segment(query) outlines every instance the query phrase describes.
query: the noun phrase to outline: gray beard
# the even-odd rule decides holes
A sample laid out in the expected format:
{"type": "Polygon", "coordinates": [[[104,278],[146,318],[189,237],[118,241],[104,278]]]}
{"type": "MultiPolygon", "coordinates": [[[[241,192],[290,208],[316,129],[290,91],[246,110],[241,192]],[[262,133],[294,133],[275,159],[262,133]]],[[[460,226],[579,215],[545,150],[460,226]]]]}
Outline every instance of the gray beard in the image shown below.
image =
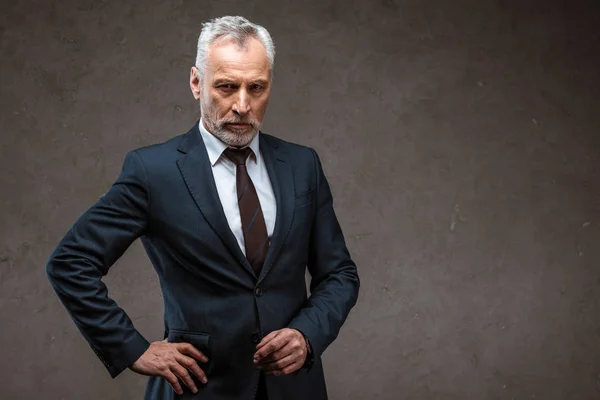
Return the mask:
{"type": "Polygon", "coordinates": [[[251,128],[251,129],[245,132],[241,133],[235,133],[235,131],[231,131],[226,129],[223,125],[220,126],[207,121],[208,131],[227,145],[231,147],[236,147],[240,148],[249,145],[250,143],[258,133],[258,129],[251,128]]]}
{"type": "Polygon", "coordinates": [[[256,121],[236,120],[227,119],[216,122],[211,118],[204,115],[202,115],[203,121],[208,131],[214,136],[230,147],[236,147],[240,148],[249,145],[250,143],[259,132],[260,125],[256,121]],[[242,133],[229,130],[225,127],[227,123],[234,123],[236,122],[242,122],[251,124],[251,128],[245,132],[242,133]]]}

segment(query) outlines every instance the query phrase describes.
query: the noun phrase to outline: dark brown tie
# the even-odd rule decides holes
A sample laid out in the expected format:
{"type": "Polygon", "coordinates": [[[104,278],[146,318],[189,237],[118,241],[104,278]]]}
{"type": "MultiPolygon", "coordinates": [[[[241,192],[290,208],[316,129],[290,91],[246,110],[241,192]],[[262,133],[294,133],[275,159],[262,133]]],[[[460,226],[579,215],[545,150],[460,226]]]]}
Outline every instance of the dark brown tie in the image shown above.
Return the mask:
{"type": "Polygon", "coordinates": [[[250,148],[238,149],[227,148],[224,152],[227,158],[236,163],[236,186],[243,233],[245,243],[246,257],[251,265],[257,277],[258,277],[268,251],[269,245],[269,240],[264,218],[257,193],[246,167],[246,160],[252,151],[250,148]]]}

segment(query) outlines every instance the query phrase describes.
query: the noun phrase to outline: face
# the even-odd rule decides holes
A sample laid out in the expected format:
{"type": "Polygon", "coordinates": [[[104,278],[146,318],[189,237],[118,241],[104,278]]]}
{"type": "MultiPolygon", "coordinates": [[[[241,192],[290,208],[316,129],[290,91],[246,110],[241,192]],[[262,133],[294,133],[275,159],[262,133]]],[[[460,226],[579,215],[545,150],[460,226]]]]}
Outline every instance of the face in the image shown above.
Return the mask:
{"type": "Polygon", "coordinates": [[[211,45],[207,58],[206,72],[202,80],[198,79],[198,72],[196,67],[192,67],[190,78],[190,86],[195,99],[200,101],[203,122],[206,129],[226,144],[233,147],[242,147],[248,145],[257,134],[267,108],[271,82],[270,66],[266,51],[258,39],[250,38],[242,49],[233,40],[225,39],[211,45]]]}

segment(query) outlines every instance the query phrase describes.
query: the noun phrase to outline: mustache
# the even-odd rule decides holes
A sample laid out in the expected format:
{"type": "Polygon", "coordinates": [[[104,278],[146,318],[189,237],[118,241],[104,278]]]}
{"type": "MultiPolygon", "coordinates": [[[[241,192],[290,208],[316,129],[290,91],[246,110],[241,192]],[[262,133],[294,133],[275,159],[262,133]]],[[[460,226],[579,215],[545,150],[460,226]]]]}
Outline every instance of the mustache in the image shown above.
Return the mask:
{"type": "Polygon", "coordinates": [[[259,124],[258,123],[257,121],[251,118],[245,118],[241,119],[235,118],[226,118],[221,121],[221,126],[228,124],[247,124],[252,126],[255,127],[259,124]]]}

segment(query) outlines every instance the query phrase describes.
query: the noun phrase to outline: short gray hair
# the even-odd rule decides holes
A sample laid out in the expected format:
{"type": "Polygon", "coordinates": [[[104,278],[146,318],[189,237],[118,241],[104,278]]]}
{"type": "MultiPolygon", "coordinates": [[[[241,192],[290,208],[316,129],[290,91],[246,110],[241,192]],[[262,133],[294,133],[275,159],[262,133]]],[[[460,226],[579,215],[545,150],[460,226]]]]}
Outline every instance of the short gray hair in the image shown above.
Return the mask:
{"type": "Polygon", "coordinates": [[[260,41],[265,48],[270,65],[271,75],[273,73],[275,54],[275,47],[272,38],[265,28],[251,22],[245,18],[240,16],[223,16],[225,17],[216,18],[202,24],[203,28],[199,36],[197,47],[196,66],[199,72],[199,78],[202,79],[206,71],[206,59],[210,45],[223,38],[229,38],[234,39],[239,46],[244,46],[249,38],[254,38],[260,41]]]}

